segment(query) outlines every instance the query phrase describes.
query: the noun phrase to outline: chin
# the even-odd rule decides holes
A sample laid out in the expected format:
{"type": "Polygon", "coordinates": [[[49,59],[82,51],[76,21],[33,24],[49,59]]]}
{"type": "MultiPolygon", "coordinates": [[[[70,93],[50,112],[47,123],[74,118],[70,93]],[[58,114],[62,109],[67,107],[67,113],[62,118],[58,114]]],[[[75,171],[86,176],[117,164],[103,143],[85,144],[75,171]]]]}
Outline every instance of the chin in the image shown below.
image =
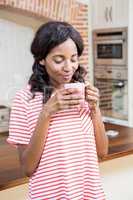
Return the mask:
{"type": "Polygon", "coordinates": [[[67,83],[71,82],[71,79],[65,81],[63,81],[67,83]]]}

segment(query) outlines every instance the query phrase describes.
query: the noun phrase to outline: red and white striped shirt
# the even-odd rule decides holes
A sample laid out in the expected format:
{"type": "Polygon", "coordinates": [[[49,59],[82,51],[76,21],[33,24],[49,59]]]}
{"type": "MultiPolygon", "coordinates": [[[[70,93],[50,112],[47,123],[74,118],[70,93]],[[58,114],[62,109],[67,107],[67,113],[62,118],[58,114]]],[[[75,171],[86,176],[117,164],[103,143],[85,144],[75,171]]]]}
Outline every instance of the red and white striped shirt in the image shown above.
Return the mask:
{"type": "MultiPolygon", "coordinates": [[[[104,192],[103,191],[100,177],[99,170],[95,141],[93,126],[92,121],[90,117],[90,110],[86,101],[83,108],[76,108],[59,111],[51,117],[49,126],[47,139],[44,148],[40,161],[36,170],[30,179],[29,186],[29,200],[98,200],[105,200],[104,192]]],[[[43,105],[42,103],[43,93],[37,92],[34,99],[32,99],[32,95],[29,86],[22,90],[17,93],[13,103],[10,120],[9,136],[7,141],[17,146],[19,144],[28,144],[33,133],[41,110],[43,105]]]]}

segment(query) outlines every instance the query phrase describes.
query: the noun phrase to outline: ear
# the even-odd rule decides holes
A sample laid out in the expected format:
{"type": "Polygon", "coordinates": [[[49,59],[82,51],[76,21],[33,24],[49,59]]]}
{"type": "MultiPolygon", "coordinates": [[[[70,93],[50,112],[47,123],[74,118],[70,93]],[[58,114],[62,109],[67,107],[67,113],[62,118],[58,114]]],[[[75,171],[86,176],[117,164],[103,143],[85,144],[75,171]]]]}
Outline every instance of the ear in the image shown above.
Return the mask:
{"type": "Polygon", "coordinates": [[[43,58],[40,62],[39,60],[39,64],[44,65],[45,65],[45,60],[43,58]]]}

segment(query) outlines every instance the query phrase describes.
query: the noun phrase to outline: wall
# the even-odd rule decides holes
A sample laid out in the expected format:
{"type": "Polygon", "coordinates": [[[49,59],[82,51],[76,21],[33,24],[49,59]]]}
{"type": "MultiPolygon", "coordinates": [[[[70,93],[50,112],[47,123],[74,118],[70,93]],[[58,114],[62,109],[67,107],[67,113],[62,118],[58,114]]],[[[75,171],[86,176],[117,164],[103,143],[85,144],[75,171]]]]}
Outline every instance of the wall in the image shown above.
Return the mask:
{"type": "Polygon", "coordinates": [[[30,53],[30,44],[33,37],[34,32],[33,31],[30,27],[26,27],[13,23],[13,22],[0,19],[0,56],[1,54],[0,63],[0,82],[1,80],[0,89],[0,104],[10,106],[13,98],[15,95],[16,91],[23,87],[27,82],[31,73],[31,68],[33,61],[32,57],[30,53]]]}
{"type": "Polygon", "coordinates": [[[28,80],[31,73],[32,66],[33,60],[32,56],[30,53],[30,44],[32,40],[34,33],[41,24],[46,22],[49,20],[46,18],[40,19],[12,12],[7,9],[0,9],[0,56],[1,54],[0,61],[0,95],[0,104],[3,104],[9,106],[11,105],[13,97],[15,96],[16,91],[17,91],[25,85],[26,85],[28,80]]]}

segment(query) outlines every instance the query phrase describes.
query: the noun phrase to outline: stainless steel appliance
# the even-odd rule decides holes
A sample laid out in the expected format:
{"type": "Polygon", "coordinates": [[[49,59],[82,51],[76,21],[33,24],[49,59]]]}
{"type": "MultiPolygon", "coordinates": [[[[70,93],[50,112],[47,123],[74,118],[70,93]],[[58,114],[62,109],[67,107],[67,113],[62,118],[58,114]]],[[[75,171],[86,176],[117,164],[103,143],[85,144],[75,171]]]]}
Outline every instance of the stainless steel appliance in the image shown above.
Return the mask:
{"type": "Polygon", "coordinates": [[[105,117],[110,117],[115,119],[126,120],[127,120],[128,116],[128,107],[127,109],[128,101],[128,81],[127,56],[127,28],[118,28],[120,29],[113,28],[115,29],[111,29],[97,30],[93,32],[93,39],[94,61],[94,80],[95,86],[99,88],[100,92],[100,105],[102,112],[105,117]]]}
{"type": "Polygon", "coordinates": [[[94,50],[95,64],[98,65],[108,65],[106,64],[113,65],[126,65],[127,63],[127,28],[118,28],[116,29],[110,29],[98,30],[93,32],[94,50]]]}

